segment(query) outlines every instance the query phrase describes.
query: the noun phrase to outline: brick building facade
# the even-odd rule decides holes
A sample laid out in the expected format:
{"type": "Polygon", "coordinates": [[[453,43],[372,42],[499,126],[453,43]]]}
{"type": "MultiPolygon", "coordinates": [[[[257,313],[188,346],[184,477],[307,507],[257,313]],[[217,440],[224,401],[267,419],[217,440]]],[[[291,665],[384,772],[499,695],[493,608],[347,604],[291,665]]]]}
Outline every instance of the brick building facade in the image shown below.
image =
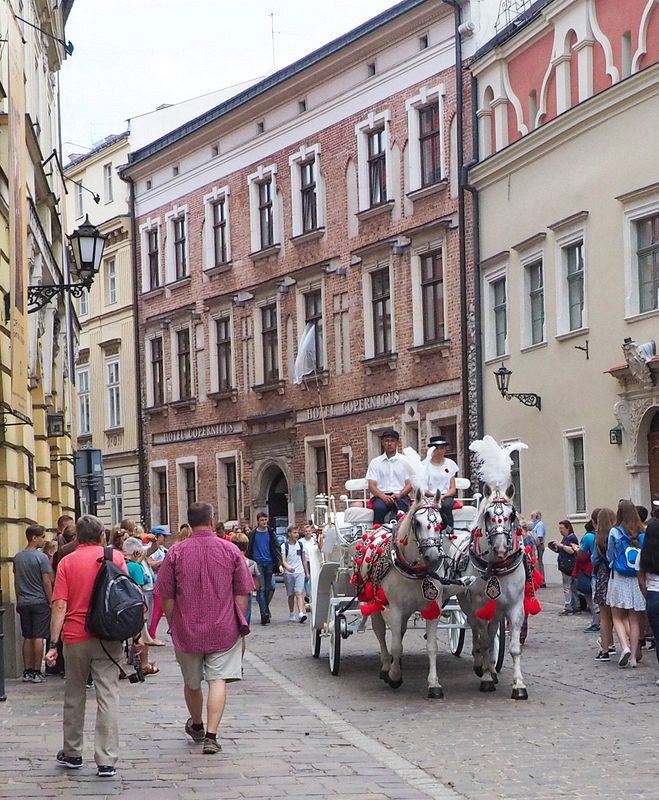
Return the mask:
{"type": "Polygon", "coordinates": [[[143,476],[146,511],[152,523],[179,524],[193,498],[215,502],[222,520],[252,519],[261,508],[280,520],[309,517],[317,491],[342,492],[346,478],[363,476],[368,460],[379,453],[379,432],[393,425],[404,441],[423,450],[428,435],[440,431],[450,439],[452,453],[461,461],[462,362],[457,197],[458,193],[453,15],[447,5],[409,0],[133,154],[121,175],[131,184],[136,225],[135,264],[140,348],[138,377],[143,393],[143,476]],[[313,325],[317,371],[298,386],[292,380],[300,339],[308,325],[313,325]]]}

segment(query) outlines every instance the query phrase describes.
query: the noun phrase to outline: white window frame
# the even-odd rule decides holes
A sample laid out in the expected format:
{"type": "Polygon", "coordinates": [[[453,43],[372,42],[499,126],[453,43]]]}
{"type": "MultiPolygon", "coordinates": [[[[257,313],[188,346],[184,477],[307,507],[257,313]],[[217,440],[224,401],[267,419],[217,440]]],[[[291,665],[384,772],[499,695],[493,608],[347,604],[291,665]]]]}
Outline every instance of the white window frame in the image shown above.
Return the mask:
{"type": "Polygon", "coordinates": [[[155,395],[152,371],[152,346],[153,340],[160,338],[162,340],[163,354],[163,402],[165,405],[168,401],[168,383],[165,372],[165,357],[167,342],[166,330],[154,330],[145,336],[144,343],[145,368],[147,396],[147,406],[152,407],[156,405],[155,400],[155,395]]]}
{"type": "Polygon", "coordinates": [[[176,205],[164,217],[165,221],[167,241],[165,251],[165,283],[170,284],[190,280],[191,271],[190,250],[189,221],[189,208],[187,204],[182,206],[176,205]],[[175,222],[183,216],[184,221],[185,243],[186,275],[181,278],[177,278],[176,273],[175,244],[175,222]]]}
{"type": "MultiPolygon", "coordinates": [[[[199,477],[198,460],[197,456],[190,456],[181,457],[176,459],[177,508],[178,512],[178,520],[179,526],[183,521],[187,521],[187,515],[188,507],[186,494],[185,469],[194,467],[195,475],[196,499],[199,500],[199,477]]],[[[168,485],[168,495],[169,493],[169,483],[168,485]]]]}
{"type": "Polygon", "coordinates": [[[317,143],[310,146],[302,145],[299,150],[289,157],[289,161],[291,180],[291,228],[293,237],[303,235],[302,204],[301,191],[302,187],[301,178],[301,169],[302,165],[313,158],[314,162],[316,193],[316,230],[324,229],[326,224],[325,209],[325,182],[320,169],[321,144],[317,143]]]}
{"type": "Polygon", "coordinates": [[[563,439],[564,473],[566,477],[565,490],[565,506],[568,510],[567,519],[573,522],[586,521],[589,516],[588,492],[587,443],[585,428],[564,429],[562,433],[563,439]],[[572,454],[572,440],[582,438],[583,446],[584,474],[584,511],[576,511],[576,488],[572,454]]]}
{"type": "Polygon", "coordinates": [[[231,251],[231,241],[230,230],[231,226],[230,205],[230,187],[226,185],[221,187],[216,187],[209,193],[203,197],[204,209],[204,270],[209,270],[221,265],[216,265],[215,260],[213,228],[213,205],[219,201],[224,201],[226,244],[226,259],[225,264],[232,260],[231,251]]]}
{"type": "Polygon", "coordinates": [[[315,498],[318,493],[318,488],[316,479],[317,465],[316,456],[316,451],[321,448],[326,447],[326,462],[328,491],[331,490],[332,483],[330,449],[331,445],[330,440],[330,434],[325,435],[308,436],[304,437],[305,473],[306,517],[310,519],[314,510],[315,502],[315,498]]]}
{"type": "Polygon", "coordinates": [[[123,484],[122,477],[111,475],[109,479],[108,493],[110,502],[111,524],[116,525],[120,523],[123,518],[123,484]]]}
{"type": "Polygon", "coordinates": [[[87,288],[83,287],[81,294],[79,298],[78,311],[78,316],[87,316],[89,313],[89,291],[87,288]]]}
{"type": "Polygon", "coordinates": [[[76,371],[76,383],[78,398],[78,436],[90,436],[92,432],[91,421],[90,373],[90,368],[88,365],[80,368],[76,371]],[[84,390],[82,376],[86,375],[86,386],[84,390]],[[87,426],[82,425],[86,417],[87,426]]]}
{"type": "Polygon", "coordinates": [[[157,524],[165,524],[163,520],[159,519],[160,513],[159,494],[158,490],[157,473],[164,472],[166,477],[167,489],[167,499],[168,519],[166,524],[170,525],[169,501],[170,485],[168,465],[168,461],[166,459],[149,462],[150,482],[150,495],[151,521],[157,521],[157,524]]]}
{"type": "MultiPolygon", "coordinates": [[[[444,341],[449,340],[451,336],[449,325],[450,320],[448,312],[447,269],[447,245],[446,236],[441,236],[421,243],[413,244],[411,250],[411,275],[413,308],[423,309],[422,286],[422,257],[441,250],[444,283],[443,302],[444,326],[444,341]]],[[[424,336],[423,315],[415,312],[412,316],[413,334],[413,345],[417,347],[425,345],[424,336]]]]}
{"type": "Polygon", "coordinates": [[[277,178],[277,166],[275,162],[269,165],[259,165],[257,171],[247,176],[249,196],[251,252],[256,254],[263,249],[279,246],[281,242],[281,225],[278,211],[277,178]],[[259,210],[259,184],[269,176],[271,180],[273,223],[273,244],[262,249],[259,210]]]}
{"type": "MultiPolygon", "coordinates": [[[[228,319],[231,330],[235,333],[233,311],[231,307],[223,307],[212,311],[208,317],[209,323],[209,357],[210,379],[211,392],[227,391],[220,389],[219,382],[219,373],[217,359],[217,322],[221,319],[228,319]]],[[[231,355],[231,389],[236,388],[236,343],[241,341],[238,336],[232,334],[231,341],[232,348],[231,355]]]]}
{"type": "Polygon", "coordinates": [[[105,360],[105,370],[106,410],[106,421],[108,430],[117,429],[121,428],[123,419],[122,408],[121,381],[121,361],[119,356],[114,356],[105,360]],[[117,369],[117,381],[111,383],[110,369],[116,365],[117,369]],[[113,409],[116,405],[116,418],[113,419],[113,409]],[[114,397],[118,398],[115,400],[111,399],[114,397]]]}
{"type": "Polygon", "coordinates": [[[389,256],[373,261],[363,266],[362,273],[363,315],[364,321],[364,358],[369,359],[375,357],[375,335],[373,321],[372,288],[371,274],[385,268],[389,270],[391,316],[391,350],[389,354],[382,354],[383,359],[397,352],[395,310],[396,306],[394,276],[392,258],[389,256]]]}
{"type": "MultiPolygon", "coordinates": [[[[519,258],[520,268],[520,338],[522,351],[538,347],[547,343],[547,323],[546,300],[547,287],[546,282],[547,273],[544,243],[542,243],[532,249],[527,250],[520,254],[519,258]],[[543,335],[541,341],[533,343],[532,338],[532,330],[530,290],[530,275],[529,268],[539,262],[542,266],[543,286],[543,335]]],[[[506,284],[506,290],[508,295],[508,284],[506,284]]],[[[511,328],[508,320],[508,330],[511,328]]],[[[508,296],[507,298],[507,312],[508,310],[508,296]]]]}
{"type": "Polygon", "coordinates": [[[80,181],[75,181],[75,213],[76,219],[82,218],[84,214],[83,189],[82,180],[78,180],[80,181]]]}
{"type": "Polygon", "coordinates": [[[624,252],[625,296],[625,320],[645,319],[649,317],[659,315],[659,308],[644,312],[640,312],[637,252],[637,240],[636,223],[645,218],[659,213],[659,193],[653,192],[632,199],[624,204],[623,244],[624,252]]]}
{"type": "Polygon", "coordinates": [[[240,450],[216,452],[217,501],[217,514],[225,523],[236,525],[240,522],[242,503],[240,463],[240,450]],[[232,462],[235,464],[236,474],[236,503],[237,519],[232,519],[224,516],[224,511],[228,516],[228,487],[224,475],[224,468],[226,464],[232,462]]]}
{"type": "Polygon", "coordinates": [[[483,313],[483,326],[485,349],[485,362],[488,363],[507,358],[510,354],[510,312],[509,291],[508,260],[505,263],[491,269],[483,274],[483,289],[482,293],[483,313]],[[506,308],[507,330],[505,352],[501,354],[496,354],[496,335],[493,294],[493,284],[502,278],[506,280],[506,308]]]}
{"type": "Polygon", "coordinates": [[[323,335],[322,348],[322,355],[323,363],[318,371],[321,372],[327,370],[328,361],[327,352],[327,319],[325,287],[325,282],[322,277],[318,277],[314,280],[310,279],[303,283],[299,282],[296,286],[296,304],[297,326],[298,335],[296,345],[295,355],[297,356],[297,350],[299,342],[306,327],[306,295],[316,291],[320,290],[321,295],[323,335]]]}
{"type": "Polygon", "coordinates": [[[441,181],[445,180],[447,176],[445,148],[445,126],[444,111],[445,89],[444,83],[431,87],[422,87],[417,95],[407,100],[405,104],[408,120],[409,183],[408,192],[413,192],[427,187],[422,187],[420,135],[420,111],[434,103],[438,104],[439,117],[440,155],[441,181]]]}
{"type": "Polygon", "coordinates": [[[389,109],[378,113],[369,113],[368,117],[355,125],[355,131],[357,143],[358,191],[358,208],[360,212],[371,208],[370,199],[370,189],[368,155],[368,136],[375,130],[383,128],[384,132],[385,154],[387,203],[393,202],[394,198],[393,166],[391,152],[390,121],[391,115],[389,109]]]}
{"type": "Polygon", "coordinates": [[[156,291],[164,286],[165,283],[163,271],[161,219],[157,218],[147,218],[146,222],[140,226],[141,254],[142,288],[142,293],[147,293],[151,291],[156,291]],[[150,272],[148,242],[148,233],[157,228],[158,236],[158,272],[160,280],[160,286],[151,288],[150,284],[150,272]]]}
{"type": "Polygon", "coordinates": [[[106,305],[114,305],[118,303],[117,266],[116,257],[112,256],[105,260],[106,296],[106,305]]]}
{"type": "Polygon", "coordinates": [[[107,204],[113,202],[113,191],[112,176],[113,178],[112,162],[104,164],[103,169],[104,190],[105,196],[105,203],[107,204]]]}
{"type": "Polygon", "coordinates": [[[261,309],[265,306],[276,304],[276,308],[278,332],[278,365],[279,381],[284,380],[282,341],[281,310],[279,299],[276,295],[261,299],[254,304],[253,323],[254,361],[254,368],[255,386],[259,386],[264,384],[264,370],[262,332],[262,324],[261,309]]]}
{"type": "MultiPolygon", "coordinates": [[[[523,500],[524,494],[524,479],[523,472],[522,451],[517,450],[517,454],[519,467],[519,478],[520,495],[523,500]]],[[[520,497],[516,494],[513,498],[513,503],[519,515],[522,511],[520,501],[520,497]]],[[[522,437],[514,437],[501,440],[502,445],[510,444],[518,442],[522,440],[522,437]]],[[[514,458],[514,453],[511,453],[511,458],[514,458]]]]}
{"type": "Polygon", "coordinates": [[[174,402],[187,398],[181,398],[180,393],[178,361],[178,340],[177,333],[187,328],[189,330],[190,342],[191,396],[190,400],[196,399],[195,368],[195,361],[196,345],[195,328],[192,323],[183,321],[176,324],[172,324],[170,328],[170,351],[171,383],[172,395],[174,402]]]}
{"type": "Polygon", "coordinates": [[[557,314],[556,313],[557,338],[573,336],[588,332],[588,292],[587,288],[588,276],[587,234],[585,222],[581,222],[562,229],[555,236],[555,258],[556,290],[557,314]],[[567,276],[568,265],[567,260],[567,248],[582,242],[582,251],[584,264],[583,273],[583,290],[584,304],[582,318],[582,324],[581,328],[570,329],[569,304],[569,288],[567,276]]]}

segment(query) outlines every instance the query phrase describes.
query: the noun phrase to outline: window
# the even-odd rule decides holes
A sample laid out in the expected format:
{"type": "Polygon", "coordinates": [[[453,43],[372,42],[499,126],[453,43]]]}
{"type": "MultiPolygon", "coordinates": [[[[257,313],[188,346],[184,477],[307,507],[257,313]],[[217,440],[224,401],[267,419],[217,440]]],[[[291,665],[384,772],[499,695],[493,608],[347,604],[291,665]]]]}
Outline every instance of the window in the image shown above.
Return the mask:
{"type": "Polygon", "coordinates": [[[177,354],[178,380],[178,400],[189,400],[192,396],[192,382],[191,359],[190,336],[190,330],[186,328],[176,332],[177,354]]]}
{"type": "Polygon", "coordinates": [[[423,327],[423,344],[445,340],[443,268],[442,251],[421,256],[421,284],[423,327]]]}
{"type": "Polygon", "coordinates": [[[174,249],[175,273],[176,280],[180,280],[186,277],[188,273],[187,266],[186,243],[185,216],[178,216],[173,221],[174,249]]]}
{"type": "Polygon", "coordinates": [[[573,435],[568,438],[568,447],[569,469],[571,480],[571,500],[570,507],[573,514],[585,514],[587,509],[585,475],[584,440],[583,435],[573,435]]]}
{"type": "Polygon", "coordinates": [[[263,381],[265,385],[274,383],[279,380],[278,354],[278,341],[277,308],[275,303],[261,307],[261,326],[263,357],[263,381]]]}
{"type": "Polygon", "coordinates": [[[310,516],[313,512],[315,497],[320,494],[328,495],[331,489],[332,480],[329,453],[329,436],[304,437],[304,475],[306,498],[306,515],[310,516]]]}
{"type": "Polygon", "coordinates": [[[368,143],[368,168],[369,190],[369,203],[371,207],[387,202],[386,172],[386,151],[385,134],[384,127],[369,133],[367,137],[368,143]]]}
{"type": "Polygon", "coordinates": [[[304,295],[305,317],[305,325],[313,324],[315,333],[315,357],[316,371],[321,372],[324,368],[324,347],[323,343],[324,337],[323,316],[322,293],[320,288],[304,295]]]}
{"type": "Polygon", "coordinates": [[[511,479],[514,489],[513,504],[518,513],[522,508],[521,478],[520,465],[520,452],[516,450],[510,453],[510,457],[512,461],[511,470],[511,479]]]}
{"type": "Polygon", "coordinates": [[[442,176],[440,143],[441,145],[439,107],[436,103],[419,110],[419,142],[421,166],[421,183],[422,187],[431,185],[441,180],[442,176]]]}
{"type": "Polygon", "coordinates": [[[82,369],[77,372],[76,378],[78,398],[78,436],[88,435],[91,433],[90,389],[89,373],[89,369],[82,369]]]}
{"type": "Polygon", "coordinates": [[[371,273],[371,288],[372,318],[374,338],[374,356],[391,353],[392,338],[391,319],[391,302],[389,268],[384,268],[371,273]]]}
{"type": "Polygon", "coordinates": [[[196,502],[197,497],[196,478],[196,469],[194,465],[184,466],[182,470],[183,482],[183,486],[186,504],[186,509],[196,502]]]}
{"type": "Polygon", "coordinates": [[[636,222],[638,282],[639,312],[643,313],[655,310],[659,307],[659,213],[636,222]]]}
{"type": "Polygon", "coordinates": [[[165,401],[163,343],[162,337],[157,337],[150,340],[151,358],[152,406],[159,406],[163,405],[165,401]]]}
{"type": "Polygon", "coordinates": [[[108,428],[117,428],[121,426],[121,401],[120,378],[120,364],[118,360],[106,362],[106,375],[107,381],[106,385],[107,399],[107,416],[108,428]]]}
{"type": "Polygon", "coordinates": [[[428,40],[428,36],[427,34],[419,37],[419,50],[423,50],[428,48],[429,41],[428,40]]]}
{"type": "Polygon", "coordinates": [[[103,168],[105,198],[105,203],[109,203],[113,201],[113,187],[112,182],[113,174],[112,163],[107,163],[103,168]]]}
{"type": "Polygon", "coordinates": [[[506,289],[506,277],[494,281],[491,285],[492,305],[494,320],[494,355],[498,356],[506,354],[507,349],[507,312],[506,289]]]}
{"type": "Polygon", "coordinates": [[[349,310],[349,296],[347,292],[334,295],[333,302],[334,341],[335,343],[335,369],[337,374],[342,374],[350,371],[350,333],[349,310]]]}
{"type": "Polygon", "coordinates": [[[453,418],[448,419],[444,418],[434,419],[430,420],[430,436],[441,435],[447,441],[446,456],[459,464],[458,458],[457,437],[457,425],[453,418]]]}
{"type": "Polygon", "coordinates": [[[75,208],[76,218],[81,218],[84,212],[83,201],[83,191],[82,182],[75,182],[75,208]]]}
{"type": "Polygon", "coordinates": [[[83,288],[80,295],[79,302],[79,316],[86,316],[89,312],[89,292],[87,288],[83,288]]]}
{"type": "Polygon", "coordinates": [[[222,197],[211,204],[212,214],[213,243],[214,263],[216,267],[227,262],[228,258],[227,253],[227,230],[226,207],[226,199],[222,197]]]}
{"type": "Polygon", "coordinates": [[[113,525],[119,524],[123,518],[123,503],[122,482],[122,478],[112,476],[109,481],[110,489],[111,523],[113,525]]]}
{"type": "Polygon", "coordinates": [[[107,305],[112,305],[117,303],[117,283],[116,260],[113,258],[106,261],[106,289],[107,305]]]}
{"type": "Polygon", "coordinates": [[[157,520],[160,525],[168,525],[169,521],[168,500],[168,490],[167,473],[165,469],[160,469],[154,472],[155,478],[156,500],[156,508],[158,516],[157,520]]]}
{"type": "Polygon", "coordinates": [[[328,480],[327,457],[325,444],[313,448],[315,459],[315,483],[316,493],[327,495],[329,492],[328,480]]]}
{"type": "Polygon", "coordinates": [[[223,463],[227,505],[227,519],[232,520],[238,520],[238,488],[236,464],[235,460],[231,460],[223,463]]]}
{"type": "Polygon", "coordinates": [[[584,297],[584,272],[583,241],[579,241],[563,249],[566,264],[569,322],[569,331],[577,330],[583,327],[584,297]]]}
{"type": "Polygon", "coordinates": [[[543,342],[545,338],[544,329],[544,297],[543,274],[543,264],[541,260],[525,266],[528,296],[528,315],[529,329],[528,344],[533,345],[543,342]]]}
{"type": "Polygon", "coordinates": [[[266,178],[258,184],[258,211],[260,242],[260,249],[266,249],[274,244],[274,232],[272,182],[272,178],[266,178]]]}
{"type": "Polygon", "coordinates": [[[217,365],[217,388],[219,392],[227,392],[231,390],[233,382],[232,347],[232,329],[230,317],[221,317],[215,321],[216,329],[217,365]]]}
{"type": "Polygon", "coordinates": [[[315,160],[313,159],[300,165],[302,220],[302,232],[306,233],[317,229],[317,204],[316,191],[315,168],[315,160]]]}
{"type": "Polygon", "coordinates": [[[156,226],[147,232],[147,249],[148,271],[148,290],[153,290],[159,288],[161,284],[160,280],[159,257],[159,230],[156,226]]]}

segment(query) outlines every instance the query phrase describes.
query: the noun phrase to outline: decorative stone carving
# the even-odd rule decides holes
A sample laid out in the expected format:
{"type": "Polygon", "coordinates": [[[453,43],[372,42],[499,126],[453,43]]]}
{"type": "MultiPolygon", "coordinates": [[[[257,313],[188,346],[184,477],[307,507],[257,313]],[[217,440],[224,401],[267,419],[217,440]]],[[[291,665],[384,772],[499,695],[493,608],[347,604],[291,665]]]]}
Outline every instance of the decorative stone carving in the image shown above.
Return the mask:
{"type": "Polygon", "coordinates": [[[633,341],[625,341],[622,347],[625,357],[626,362],[635,381],[643,386],[654,386],[654,380],[648,362],[647,353],[633,341]]]}
{"type": "Polygon", "coordinates": [[[641,422],[646,412],[651,408],[653,404],[650,398],[638,400],[622,400],[616,403],[614,407],[614,413],[616,418],[623,428],[628,446],[628,464],[636,464],[638,460],[638,435],[641,422]]]}

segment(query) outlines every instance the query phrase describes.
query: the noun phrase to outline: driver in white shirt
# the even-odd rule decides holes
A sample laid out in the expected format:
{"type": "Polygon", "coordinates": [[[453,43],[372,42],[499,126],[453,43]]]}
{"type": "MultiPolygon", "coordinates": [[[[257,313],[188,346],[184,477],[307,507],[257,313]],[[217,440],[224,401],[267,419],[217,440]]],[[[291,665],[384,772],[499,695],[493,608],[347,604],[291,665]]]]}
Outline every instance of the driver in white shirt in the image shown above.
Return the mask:
{"type": "Polygon", "coordinates": [[[397,510],[408,511],[411,502],[409,495],[412,488],[410,477],[411,468],[408,461],[398,452],[399,438],[398,432],[393,429],[389,429],[382,432],[381,441],[384,452],[370,462],[366,476],[371,495],[375,523],[383,524],[388,514],[397,510]]]}

